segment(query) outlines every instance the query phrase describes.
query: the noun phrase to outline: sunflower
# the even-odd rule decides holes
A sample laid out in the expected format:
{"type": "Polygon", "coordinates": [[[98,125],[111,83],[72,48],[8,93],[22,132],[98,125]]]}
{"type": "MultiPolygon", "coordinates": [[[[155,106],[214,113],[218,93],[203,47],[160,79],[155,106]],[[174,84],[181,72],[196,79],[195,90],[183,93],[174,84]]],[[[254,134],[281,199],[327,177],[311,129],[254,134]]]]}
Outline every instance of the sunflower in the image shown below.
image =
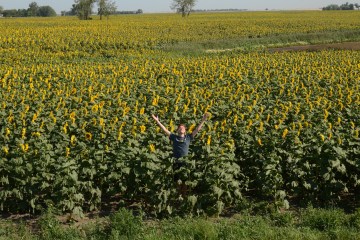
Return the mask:
{"type": "Polygon", "coordinates": [[[73,135],[72,134],[71,139],[70,141],[73,146],[75,145],[76,139],[75,135],[73,135]]]}
{"type": "Polygon", "coordinates": [[[320,134],[320,137],[322,141],[325,141],[325,136],[322,134],[320,134]]]}
{"type": "Polygon", "coordinates": [[[140,132],[143,133],[146,131],[146,127],[143,125],[141,125],[140,128],[140,132]]]}
{"type": "Polygon", "coordinates": [[[36,120],[38,116],[37,113],[34,113],[32,120],[32,122],[33,124],[36,120]]]}
{"type": "Polygon", "coordinates": [[[151,152],[155,152],[155,146],[152,144],[150,144],[149,147],[151,152]]]}
{"type": "Polygon", "coordinates": [[[92,107],[92,111],[93,113],[97,113],[98,111],[99,106],[97,104],[92,107]]]}
{"type": "Polygon", "coordinates": [[[104,120],[105,119],[101,118],[99,120],[99,125],[104,127],[105,125],[104,120]]]}
{"type": "Polygon", "coordinates": [[[288,129],[287,128],[283,131],[282,138],[285,138],[288,133],[288,129]]]}
{"type": "Polygon", "coordinates": [[[11,133],[10,129],[8,128],[6,128],[6,137],[10,135],[11,133]]]}
{"type": "Polygon", "coordinates": [[[63,131],[66,135],[67,131],[68,123],[66,122],[63,127],[63,131]]]}
{"type": "Polygon", "coordinates": [[[27,152],[29,148],[29,146],[26,142],[26,144],[20,144],[20,146],[23,152],[27,152]]]}
{"type": "Polygon", "coordinates": [[[264,131],[264,124],[261,120],[260,125],[258,129],[261,133],[262,132],[264,131]]]}
{"type": "Polygon", "coordinates": [[[9,152],[9,148],[5,146],[2,147],[3,152],[7,155],[9,152]]]}
{"type": "Polygon", "coordinates": [[[253,123],[254,122],[250,119],[248,124],[247,127],[248,131],[250,129],[253,123]]]}
{"type": "Polygon", "coordinates": [[[207,145],[210,145],[211,143],[211,135],[210,135],[207,140],[207,145]]]}
{"type": "Polygon", "coordinates": [[[26,136],[26,128],[23,128],[22,131],[22,138],[24,139],[26,136]]]}
{"type": "Polygon", "coordinates": [[[70,154],[70,148],[66,147],[66,156],[67,158],[70,154]]]}
{"type": "Polygon", "coordinates": [[[86,132],[85,135],[85,139],[87,140],[91,140],[92,138],[92,134],[90,132],[86,132]]]}
{"type": "Polygon", "coordinates": [[[195,124],[192,124],[189,128],[189,132],[193,132],[193,131],[195,128],[196,127],[195,124]]]}
{"type": "Polygon", "coordinates": [[[140,115],[144,114],[145,110],[143,106],[140,110],[140,115]]]}

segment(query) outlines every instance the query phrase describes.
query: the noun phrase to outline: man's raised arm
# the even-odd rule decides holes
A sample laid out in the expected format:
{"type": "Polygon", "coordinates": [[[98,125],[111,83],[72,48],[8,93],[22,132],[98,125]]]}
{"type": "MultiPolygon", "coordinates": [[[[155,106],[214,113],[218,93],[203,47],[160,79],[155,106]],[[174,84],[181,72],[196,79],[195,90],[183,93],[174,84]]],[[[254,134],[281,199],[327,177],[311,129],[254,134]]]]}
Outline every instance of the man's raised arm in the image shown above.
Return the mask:
{"type": "Polygon", "coordinates": [[[155,121],[158,125],[165,133],[167,136],[170,136],[171,132],[160,122],[158,117],[153,114],[152,115],[152,116],[155,121]]]}
{"type": "Polygon", "coordinates": [[[209,113],[205,113],[203,116],[203,117],[200,123],[191,134],[193,138],[194,138],[196,134],[200,131],[203,126],[203,125],[206,120],[210,115],[209,113]]]}

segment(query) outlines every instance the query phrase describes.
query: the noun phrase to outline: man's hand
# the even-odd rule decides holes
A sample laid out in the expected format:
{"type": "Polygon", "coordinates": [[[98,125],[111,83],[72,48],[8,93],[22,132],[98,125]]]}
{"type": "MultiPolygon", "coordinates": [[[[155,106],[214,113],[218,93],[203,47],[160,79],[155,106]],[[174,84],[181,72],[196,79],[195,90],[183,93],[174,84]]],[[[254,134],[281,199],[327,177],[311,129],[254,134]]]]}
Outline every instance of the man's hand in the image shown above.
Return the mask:
{"type": "Polygon", "coordinates": [[[205,113],[203,116],[203,117],[200,123],[191,134],[193,138],[194,136],[195,138],[195,136],[201,129],[204,123],[209,116],[210,118],[210,113],[205,113]]]}
{"type": "Polygon", "coordinates": [[[159,120],[158,116],[156,116],[153,114],[152,113],[152,117],[157,123],[159,120]]]}
{"type": "Polygon", "coordinates": [[[207,118],[211,117],[210,116],[210,112],[209,114],[208,112],[204,114],[202,120],[203,122],[207,120],[207,118]]]}

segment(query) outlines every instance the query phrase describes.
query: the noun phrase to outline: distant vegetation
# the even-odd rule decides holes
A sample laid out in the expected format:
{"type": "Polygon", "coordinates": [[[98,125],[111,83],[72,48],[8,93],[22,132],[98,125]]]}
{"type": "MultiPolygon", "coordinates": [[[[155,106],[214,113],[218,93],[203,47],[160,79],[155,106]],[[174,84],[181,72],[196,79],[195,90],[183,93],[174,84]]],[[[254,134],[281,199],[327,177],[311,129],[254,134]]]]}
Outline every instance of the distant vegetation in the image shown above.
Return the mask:
{"type": "Polygon", "coordinates": [[[119,14],[142,14],[143,12],[143,10],[141,9],[137,9],[139,10],[129,11],[116,11],[114,14],[114,15],[119,14]]]}
{"type": "Polygon", "coordinates": [[[13,9],[5,10],[0,5],[0,15],[1,13],[3,17],[33,17],[37,16],[44,17],[52,17],[57,15],[55,11],[52,7],[48,6],[38,6],[37,2],[32,2],[27,9],[13,9]]]}
{"type": "Polygon", "coordinates": [[[247,9],[235,9],[232,8],[228,9],[194,9],[193,12],[232,12],[243,11],[247,11],[247,9]]]}
{"type": "Polygon", "coordinates": [[[177,13],[181,13],[182,17],[184,17],[189,16],[193,9],[196,4],[196,0],[173,0],[171,5],[170,7],[171,9],[176,11],[177,13]]]}
{"type": "Polygon", "coordinates": [[[347,3],[340,5],[340,6],[336,4],[331,4],[327,6],[322,8],[322,10],[355,10],[356,7],[359,11],[360,5],[357,3],[348,3],[347,1],[347,3]]]}

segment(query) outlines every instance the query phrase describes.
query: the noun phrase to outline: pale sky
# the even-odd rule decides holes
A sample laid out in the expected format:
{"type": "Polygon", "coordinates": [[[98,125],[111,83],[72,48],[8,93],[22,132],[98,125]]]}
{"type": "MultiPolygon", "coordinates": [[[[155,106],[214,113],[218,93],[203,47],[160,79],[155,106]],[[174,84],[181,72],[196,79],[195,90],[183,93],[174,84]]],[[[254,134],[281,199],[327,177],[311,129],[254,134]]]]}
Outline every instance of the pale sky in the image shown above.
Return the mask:
{"type": "MultiPolygon", "coordinates": [[[[339,5],[344,4],[348,1],[350,3],[360,3],[360,0],[349,1],[347,0],[249,0],[245,1],[235,0],[197,0],[197,3],[194,9],[226,9],[231,8],[235,9],[262,10],[267,8],[270,10],[298,10],[319,9],[331,4],[337,4],[339,5]]],[[[170,6],[173,0],[111,0],[115,2],[119,11],[124,10],[133,10],[142,9],[144,13],[159,12],[171,12],[170,6]]],[[[40,6],[51,6],[58,14],[63,10],[67,11],[71,9],[74,0],[0,0],[0,5],[5,9],[27,9],[31,2],[35,2],[40,6]]]]}

